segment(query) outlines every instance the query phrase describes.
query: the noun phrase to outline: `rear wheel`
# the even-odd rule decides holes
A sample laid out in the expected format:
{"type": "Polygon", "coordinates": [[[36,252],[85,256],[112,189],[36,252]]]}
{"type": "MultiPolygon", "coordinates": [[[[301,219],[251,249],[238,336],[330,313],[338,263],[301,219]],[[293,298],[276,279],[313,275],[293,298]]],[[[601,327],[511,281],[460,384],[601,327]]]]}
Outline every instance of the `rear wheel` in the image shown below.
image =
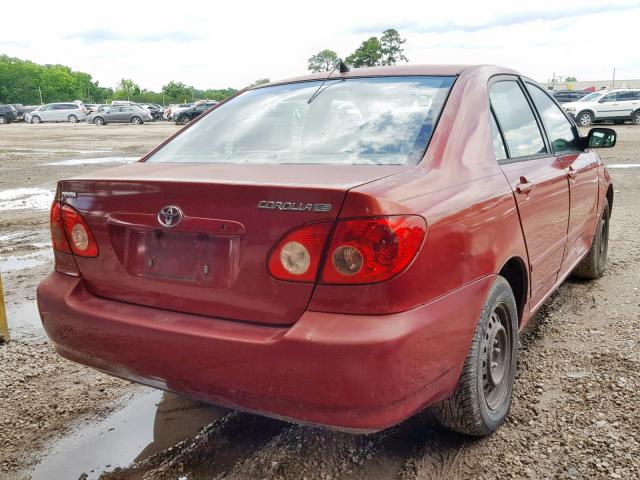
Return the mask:
{"type": "Polygon", "coordinates": [[[33,117],[32,115],[31,123],[37,123],[35,124],[41,123],[41,120],[39,116],[35,115],[33,117]]]}
{"type": "Polygon", "coordinates": [[[605,272],[608,252],[608,241],[609,227],[610,207],[607,199],[605,202],[588,255],[577,266],[573,273],[577,277],[588,279],[595,279],[601,277],[605,272]]]}
{"type": "Polygon", "coordinates": [[[631,119],[633,124],[638,125],[640,125],[640,110],[637,111],[632,114],[632,115],[631,119]]]}
{"type": "Polygon", "coordinates": [[[142,121],[140,117],[136,116],[135,116],[131,118],[131,123],[135,125],[139,125],[142,124],[142,121]]]}
{"type": "Polygon", "coordinates": [[[7,118],[5,115],[0,115],[0,124],[6,124],[8,123],[7,118]]]}
{"type": "Polygon", "coordinates": [[[577,117],[577,121],[580,126],[585,127],[591,125],[593,122],[593,116],[590,112],[586,111],[585,112],[581,112],[577,117]]]}
{"type": "Polygon", "coordinates": [[[518,317],[517,308],[511,287],[503,277],[498,276],[489,292],[488,297],[482,310],[462,372],[453,394],[435,407],[436,417],[443,426],[458,432],[475,436],[489,436],[504,422],[510,408],[517,363],[518,339],[518,317]]]}
{"type": "Polygon", "coordinates": [[[69,115],[68,120],[68,121],[72,123],[76,123],[78,122],[78,118],[77,116],[72,114],[73,115],[69,115]]]}
{"type": "Polygon", "coordinates": [[[93,121],[94,124],[97,125],[104,125],[105,123],[103,118],[101,117],[95,117],[93,121]]]}

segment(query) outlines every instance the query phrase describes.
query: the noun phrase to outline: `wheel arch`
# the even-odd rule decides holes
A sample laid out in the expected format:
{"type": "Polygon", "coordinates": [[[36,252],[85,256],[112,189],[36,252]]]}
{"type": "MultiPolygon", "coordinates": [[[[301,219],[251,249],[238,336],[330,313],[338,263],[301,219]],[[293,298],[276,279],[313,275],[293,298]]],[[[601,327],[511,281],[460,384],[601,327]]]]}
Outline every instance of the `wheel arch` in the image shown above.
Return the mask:
{"type": "Polygon", "coordinates": [[[503,265],[498,274],[507,280],[513,292],[518,312],[518,324],[521,325],[524,317],[524,309],[527,302],[529,286],[529,281],[527,265],[524,259],[518,256],[512,256],[503,265]]]}
{"type": "Polygon", "coordinates": [[[614,191],[613,186],[611,183],[608,187],[606,194],[606,198],[608,202],[609,206],[609,215],[611,215],[612,207],[613,207],[614,191]]]}

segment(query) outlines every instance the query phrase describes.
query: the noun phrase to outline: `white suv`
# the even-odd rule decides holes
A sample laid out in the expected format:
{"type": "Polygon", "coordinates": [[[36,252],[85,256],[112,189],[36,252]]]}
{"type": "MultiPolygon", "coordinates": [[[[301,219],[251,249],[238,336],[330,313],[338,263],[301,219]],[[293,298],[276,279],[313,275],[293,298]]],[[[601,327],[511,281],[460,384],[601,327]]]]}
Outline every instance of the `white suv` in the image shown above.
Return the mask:
{"type": "Polygon", "coordinates": [[[576,121],[579,126],[585,127],[590,125],[595,122],[604,121],[612,121],[617,124],[621,124],[628,120],[637,125],[640,125],[640,90],[628,89],[615,89],[605,91],[595,92],[588,95],[577,101],[563,104],[562,106],[576,121]]]}

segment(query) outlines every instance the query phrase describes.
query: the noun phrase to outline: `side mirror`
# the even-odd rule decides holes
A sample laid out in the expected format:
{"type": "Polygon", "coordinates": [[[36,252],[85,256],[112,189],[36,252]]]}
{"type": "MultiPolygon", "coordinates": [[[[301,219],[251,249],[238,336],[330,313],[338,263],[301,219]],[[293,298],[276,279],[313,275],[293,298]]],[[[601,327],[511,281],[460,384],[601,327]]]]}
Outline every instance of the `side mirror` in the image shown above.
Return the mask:
{"type": "Polygon", "coordinates": [[[615,146],[617,137],[616,131],[609,128],[597,127],[590,129],[586,137],[581,138],[584,148],[609,148],[615,146]]]}

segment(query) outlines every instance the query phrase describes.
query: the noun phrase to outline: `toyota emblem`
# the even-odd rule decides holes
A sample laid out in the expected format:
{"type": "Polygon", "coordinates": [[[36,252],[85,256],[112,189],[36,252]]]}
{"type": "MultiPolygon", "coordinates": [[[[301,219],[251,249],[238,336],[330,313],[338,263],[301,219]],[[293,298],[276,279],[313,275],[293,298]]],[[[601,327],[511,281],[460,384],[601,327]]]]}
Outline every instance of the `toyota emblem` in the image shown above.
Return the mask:
{"type": "Polygon", "coordinates": [[[157,218],[160,224],[166,227],[173,227],[179,224],[183,217],[183,213],[179,207],[175,206],[165,206],[158,212],[157,218]]]}

